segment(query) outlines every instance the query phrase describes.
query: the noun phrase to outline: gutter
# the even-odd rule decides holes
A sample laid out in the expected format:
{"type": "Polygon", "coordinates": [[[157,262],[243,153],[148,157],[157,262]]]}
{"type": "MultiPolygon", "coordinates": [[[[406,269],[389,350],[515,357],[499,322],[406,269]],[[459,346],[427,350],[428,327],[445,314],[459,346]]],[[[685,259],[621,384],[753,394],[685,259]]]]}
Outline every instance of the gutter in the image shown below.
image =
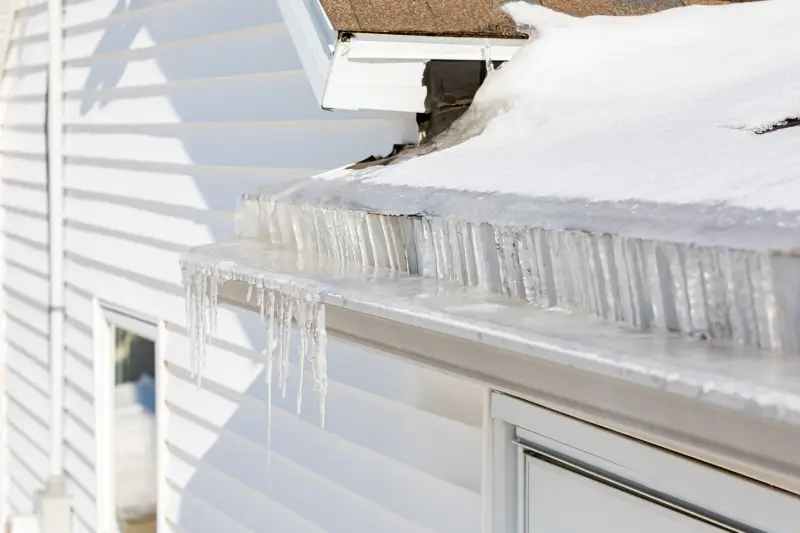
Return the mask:
{"type": "Polygon", "coordinates": [[[336,42],[326,76],[321,105],[325,109],[354,110],[369,110],[412,113],[423,113],[431,111],[426,109],[426,97],[428,90],[423,79],[426,67],[430,62],[443,61],[463,63],[477,62],[482,64],[487,61],[500,62],[508,61],[528,41],[519,39],[393,35],[358,33],[341,33],[336,42]]]}
{"type": "Polygon", "coordinates": [[[382,269],[354,267],[297,255],[288,250],[271,250],[262,242],[244,240],[196,248],[182,258],[186,287],[195,287],[189,302],[213,310],[215,300],[260,313],[261,291],[276,291],[291,298],[310,299],[324,305],[327,334],[456,375],[567,414],[785,490],[800,495],[800,459],[793,444],[800,441],[800,391],[794,378],[800,370],[800,362],[793,356],[766,358],[756,350],[659,334],[636,333],[591,317],[542,309],[490,295],[481,290],[382,269]]]}

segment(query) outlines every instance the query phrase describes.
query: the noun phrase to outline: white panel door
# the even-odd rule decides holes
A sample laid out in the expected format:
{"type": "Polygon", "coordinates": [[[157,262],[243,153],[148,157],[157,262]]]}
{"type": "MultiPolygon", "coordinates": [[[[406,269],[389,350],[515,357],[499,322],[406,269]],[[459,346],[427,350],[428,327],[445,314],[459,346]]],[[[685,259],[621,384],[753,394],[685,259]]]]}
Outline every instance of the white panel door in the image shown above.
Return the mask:
{"type": "Polygon", "coordinates": [[[526,460],[525,533],[721,533],[720,529],[712,526],[578,474],[527,455],[526,460]]]}

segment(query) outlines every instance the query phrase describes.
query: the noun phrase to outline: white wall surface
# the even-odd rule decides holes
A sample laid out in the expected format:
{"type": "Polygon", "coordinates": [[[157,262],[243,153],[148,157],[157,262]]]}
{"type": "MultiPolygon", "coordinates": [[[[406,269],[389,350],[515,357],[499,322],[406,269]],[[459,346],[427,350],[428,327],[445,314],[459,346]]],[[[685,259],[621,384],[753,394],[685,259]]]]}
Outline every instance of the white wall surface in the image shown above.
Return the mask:
{"type": "MultiPolygon", "coordinates": [[[[479,530],[480,444],[480,390],[475,386],[366,350],[333,341],[330,352],[330,385],[327,426],[321,430],[309,387],[302,416],[295,415],[293,397],[275,400],[272,465],[267,467],[265,389],[261,353],[265,340],[264,329],[254,315],[228,309],[220,312],[219,341],[211,348],[203,389],[198,392],[187,376],[189,358],[178,257],[188,247],[223,239],[231,233],[235,198],[248,187],[277,180],[292,180],[391,149],[392,144],[417,136],[413,116],[332,113],[319,110],[274,0],[68,0],[65,13],[64,82],[67,283],[65,463],[75,501],[76,532],[96,531],[97,521],[93,400],[93,300],[101,299],[168,323],[168,463],[166,485],[167,517],[171,530],[183,532],[469,532],[479,530]]],[[[20,347],[19,368],[9,377],[9,413],[27,425],[8,438],[46,440],[46,337],[44,308],[47,288],[43,136],[39,127],[3,135],[5,230],[23,233],[19,238],[7,236],[6,305],[9,321],[8,343],[20,347]]],[[[17,85],[3,84],[3,92],[21,100],[15,115],[31,123],[42,120],[46,27],[38,23],[24,53],[16,60],[26,74],[17,85]]],[[[47,466],[45,452],[30,446],[24,464],[8,498],[16,510],[24,511],[47,466]]]]}
{"type": "MultiPolygon", "coordinates": [[[[16,4],[20,7],[12,33],[0,88],[0,106],[3,110],[3,121],[0,133],[0,193],[3,261],[2,266],[2,349],[6,367],[5,390],[4,458],[2,519],[7,512],[23,514],[33,512],[33,494],[44,485],[48,472],[49,432],[48,285],[48,245],[45,141],[46,69],[49,54],[47,38],[48,18],[46,1],[25,0],[16,4]]],[[[5,35],[8,1],[2,1],[0,28],[5,35]]]]}

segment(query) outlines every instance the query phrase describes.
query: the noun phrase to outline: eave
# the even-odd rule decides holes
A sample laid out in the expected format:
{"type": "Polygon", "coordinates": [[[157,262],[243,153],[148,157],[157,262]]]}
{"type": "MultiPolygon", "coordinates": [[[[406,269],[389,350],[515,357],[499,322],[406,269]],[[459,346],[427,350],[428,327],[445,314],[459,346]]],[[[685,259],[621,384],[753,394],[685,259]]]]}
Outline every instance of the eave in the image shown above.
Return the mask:
{"type": "Polygon", "coordinates": [[[526,41],[522,39],[355,33],[340,33],[333,27],[317,0],[278,0],[279,7],[314,93],[320,106],[327,109],[392,111],[397,112],[424,112],[426,91],[422,79],[426,64],[432,60],[471,61],[508,61],[526,41]]]}
{"type": "Polygon", "coordinates": [[[326,308],[328,334],[470,379],[503,392],[528,399],[556,410],[800,494],[800,460],[793,444],[800,441],[800,391],[794,378],[800,371],[800,363],[795,357],[767,356],[754,350],[661,335],[637,333],[583,316],[544,310],[488,296],[479,290],[455,288],[443,282],[377,269],[355,269],[309,258],[301,259],[292,252],[271,250],[262,243],[245,241],[199,248],[184,258],[184,265],[212,269],[219,280],[219,301],[253,311],[259,311],[246,279],[262,279],[275,290],[315,296],[326,308]]]}
{"type": "Polygon", "coordinates": [[[423,74],[429,61],[437,60],[450,61],[508,61],[526,41],[518,39],[503,39],[371,34],[342,34],[336,43],[322,100],[322,106],[328,109],[375,110],[424,113],[427,90],[423,83],[423,74]]]}

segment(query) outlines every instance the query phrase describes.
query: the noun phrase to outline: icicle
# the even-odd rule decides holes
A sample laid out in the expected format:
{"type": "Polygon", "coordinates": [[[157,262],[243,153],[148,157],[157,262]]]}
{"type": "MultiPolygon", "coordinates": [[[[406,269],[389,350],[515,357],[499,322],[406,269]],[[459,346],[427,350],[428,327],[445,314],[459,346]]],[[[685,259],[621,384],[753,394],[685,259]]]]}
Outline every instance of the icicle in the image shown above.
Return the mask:
{"type": "Polygon", "coordinates": [[[275,341],[274,337],[276,305],[276,295],[274,291],[269,291],[266,298],[266,305],[262,305],[262,320],[266,318],[265,323],[267,327],[267,343],[265,349],[266,363],[265,374],[265,378],[267,385],[267,440],[268,464],[270,463],[271,457],[271,442],[272,408],[273,375],[274,359],[275,341]]]}
{"type": "Polygon", "coordinates": [[[484,45],[482,49],[482,53],[486,68],[487,75],[495,70],[494,65],[491,58],[492,55],[491,50],[491,45],[488,39],[486,39],[484,45]]]}
{"type": "Polygon", "coordinates": [[[327,337],[325,319],[325,308],[324,304],[316,304],[313,335],[315,387],[319,395],[319,405],[320,423],[324,427],[326,415],[326,400],[328,384],[327,375],[327,337]]]}
{"type": "Polygon", "coordinates": [[[289,360],[292,320],[292,310],[293,304],[292,299],[288,296],[282,297],[282,309],[281,318],[279,324],[279,337],[280,379],[281,394],[282,398],[286,397],[289,368],[289,360]]]}
{"type": "Polygon", "coordinates": [[[311,317],[308,316],[311,307],[310,302],[298,301],[297,318],[297,323],[300,343],[299,350],[299,378],[297,396],[297,414],[300,415],[302,408],[304,377],[305,360],[307,356],[308,341],[310,328],[311,317]]]}

